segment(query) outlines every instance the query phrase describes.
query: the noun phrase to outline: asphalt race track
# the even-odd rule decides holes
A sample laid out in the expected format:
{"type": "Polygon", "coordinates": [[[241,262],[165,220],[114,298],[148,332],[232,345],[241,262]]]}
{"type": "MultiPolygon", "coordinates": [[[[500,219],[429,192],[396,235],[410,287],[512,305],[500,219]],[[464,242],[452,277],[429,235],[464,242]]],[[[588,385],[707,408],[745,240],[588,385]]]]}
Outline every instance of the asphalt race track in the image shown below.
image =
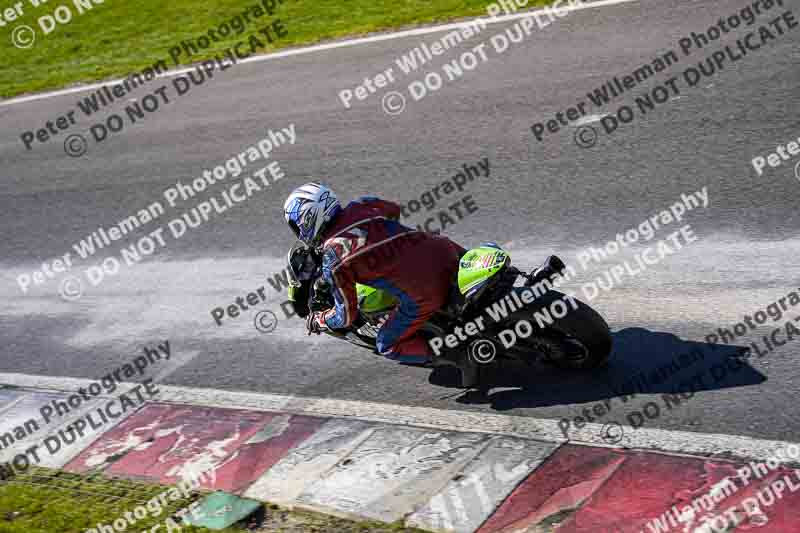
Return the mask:
{"type": "MultiPolygon", "coordinates": [[[[77,126],[27,150],[20,136],[68,113],[93,90],[0,103],[0,229],[0,372],[95,378],[137,356],[144,346],[169,340],[173,352],[165,384],[504,413],[548,419],[573,418],[607,399],[611,409],[598,422],[621,421],[651,400],[665,411],[646,423],[647,427],[794,441],[800,430],[796,401],[800,336],[790,339],[800,308],[790,303],[800,280],[800,156],[787,153],[800,137],[800,35],[797,3],[787,0],[762,8],[751,26],[744,25],[686,54],[678,43],[753,4],[743,1],[630,1],[574,11],[497,52],[489,38],[519,24],[519,19],[495,24],[405,76],[394,61],[421,43],[432,44],[452,29],[239,64],[177,96],[173,76],[154,81],[90,116],[76,111],[77,126]],[[543,368],[503,374],[487,402],[464,396],[446,375],[398,364],[323,337],[306,337],[303,321],[286,318],[279,304],[285,299],[267,281],[282,269],[292,238],[280,211],[287,193],[312,178],[326,181],[345,199],[374,194],[415,209],[424,193],[440,186],[441,197],[407,216],[406,223],[437,228],[468,247],[492,239],[506,246],[515,264],[533,268],[550,253],[558,253],[580,273],[569,285],[585,301],[584,285],[645,247],[639,244],[584,270],[578,257],[588,246],[600,247],[705,187],[709,202],[656,229],[651,245],[690,224],[695,240],[635,276],[625,273],[611,290],[600,290],[591,303],[612,325],[616,347],[609,370],[585,377],[543,368]],[[292,124],[296,137],[268,154],[284,174],[248,199],[175,238],[167,224],[206,199],[222,196],[220,183],[169,206],[163,191],[191,181],[292,124]],[[763,324],[724,344],[759,348],[734,369],[726,357],[736,350],[716,346],[696,365],[624,403],[614,389],[644,369],[655,369],[760,311],[771,314],[763,324]],[[72,246],[100,228],[107,229],[156,202],[163,204],[166,213],[84,260],[72,246]],[[620,80],[673,50],[677,61],[599,107],[586,96],[616,77],[620,80]],[[397,81],[346,108],[338,95],[391,68],[397,81]],[[18,280],[71,251],[72,269],[22,290],[18,280]],[[162,226],[164,242],[139,262],[126,265],[120,252],[162,226]],[[451,82],[442,67],[484,41],[486,56],[451,82]],[[677,408],[665,410],[660,395],[701,373],[696,394],[677,408]],[[162,85],[171,99],[131,125],[124,106],[142,103],[162,85]],[[581,103],[586,114],[536,138],[531,128],[581,103]],[[486,158],[490,170],[446,195],[442,184],[486,158]],[[115,112],[126,118],[122,130],[97,143],[89,129],[115,112]],[[216,324],[212,313],[263,287],[256,303],[216,324]],[[111,256],[123,262],[120,270],[93,286],[85,272],[111,256]],[[753,30],[760,47],[735,60],[713,54],[728,45],[741,56],[737,41],[753,30]],[[407,87],[435,71],[445,82],[416,102],[407,87]],[[65,140],[73,132],[86,136],[86,153],[78,158],[65,155],[65,140]],[[616,116],[621,106],[629,106],[634,116],[609,134],[600,116],[616,116]],[[275,312],[274,332],[262,333],[253,325],[258,312],[275,312]],[[714,71],[689,83],[683,73],[710,58],[714,71]],[[388,89],[404,93],[406,108],[400,113],[397,96],[383,97],[388,89]],[[641,110],[643,94],[664,100],[641,110]],[[769,352],[763,336],[786,343],[769,352]],[[769,162],[758,173],[751,160],[760,156],[769,162]],[[780,145],[786,155],[768,158],[780,145]]],[[[251,174],[270,162],[258,161],[245,167],[251,174]]]]}

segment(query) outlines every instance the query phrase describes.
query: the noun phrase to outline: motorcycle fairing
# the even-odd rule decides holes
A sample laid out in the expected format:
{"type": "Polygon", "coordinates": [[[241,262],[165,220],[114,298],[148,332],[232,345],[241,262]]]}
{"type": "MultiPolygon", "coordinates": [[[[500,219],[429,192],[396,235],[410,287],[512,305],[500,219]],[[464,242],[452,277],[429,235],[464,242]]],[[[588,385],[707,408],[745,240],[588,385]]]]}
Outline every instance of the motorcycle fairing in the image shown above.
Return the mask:
{"type": "Polygon", "coordinates": [[[366,315],[385,312],[396,306],[398,302],[396,298],[386,291],[374,288],[366,285],[356,284],[356,288],[360,311],[366,315]]]}
{"type": "Polygon", "coordinates": [[[492,278],[511,263],[510,255],[492,242],[467,251],[460,261],[458,275],[458,286],[461,293],[466,299],[473,297],[488,285],[492,278]]]}

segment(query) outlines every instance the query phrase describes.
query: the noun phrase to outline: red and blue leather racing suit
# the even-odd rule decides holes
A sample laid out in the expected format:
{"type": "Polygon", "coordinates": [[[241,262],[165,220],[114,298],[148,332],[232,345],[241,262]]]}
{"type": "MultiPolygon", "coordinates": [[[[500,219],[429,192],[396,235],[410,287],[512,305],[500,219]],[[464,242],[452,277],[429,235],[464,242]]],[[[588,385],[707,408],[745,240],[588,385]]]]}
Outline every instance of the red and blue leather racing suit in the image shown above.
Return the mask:
{"type": "Polygon", "coordinates": [[[323,277],[333,288],[335,307],[327,311],[320,317],[329,329],[340,329],[349,326],[357,315],[358,304],[355,283],[363,284],[391,293],[400,303],[379,330],[377,337],[377,349],[381,355],[406,363],[424,363],[430,360],[432,354],[428,344],[418,331],[434,312],[446,305],[454,276],[457,272],[459,260],[465,249],[445,237],[408,228],[398,222],[401,210],[397,204],[376,198],[366,197],[350,203],[340,212],[323,234],[323,277]]]}

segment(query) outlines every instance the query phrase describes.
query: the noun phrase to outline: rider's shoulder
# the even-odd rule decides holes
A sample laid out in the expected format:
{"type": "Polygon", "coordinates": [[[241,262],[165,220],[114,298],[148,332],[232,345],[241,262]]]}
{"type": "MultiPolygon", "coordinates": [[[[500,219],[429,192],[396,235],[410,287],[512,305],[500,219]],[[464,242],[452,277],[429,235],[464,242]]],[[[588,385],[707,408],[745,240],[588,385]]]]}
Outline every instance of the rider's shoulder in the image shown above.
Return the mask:
{"type": "Polygon", "coordinates": [[[364,204],[368,204],[381,201],[381,199],[375,196],[371,196],[367,195],[368,196],[362,196],[357,198],[349,203],[348,206],[356,204],[362,205],[364,204]]]}
{"type": "Polygon", "coordinates": [[[354,217],[349,224],[344,224],[338,231],[334,231],[324,242],[322,247],[323,261],[330,265],[345,261],[351,256],[368,245],[369,239],[369,232],[366,226],[360,224],[365,220],[360,217],[354,217]]]}

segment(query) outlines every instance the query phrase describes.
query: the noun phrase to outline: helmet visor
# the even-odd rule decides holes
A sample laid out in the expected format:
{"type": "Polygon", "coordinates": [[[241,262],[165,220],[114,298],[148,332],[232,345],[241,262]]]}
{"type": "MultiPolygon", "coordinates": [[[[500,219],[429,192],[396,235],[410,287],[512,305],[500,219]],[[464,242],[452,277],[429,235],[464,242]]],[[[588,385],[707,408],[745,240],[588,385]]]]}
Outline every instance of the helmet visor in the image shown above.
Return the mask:
{"type": "Polygon", "coordinates": [[[292,231],[297,239],[300,239],[300,230],[296,223],[294,221],[290,220],[289,219],[288,224],[289,226],[292,231]]]}

